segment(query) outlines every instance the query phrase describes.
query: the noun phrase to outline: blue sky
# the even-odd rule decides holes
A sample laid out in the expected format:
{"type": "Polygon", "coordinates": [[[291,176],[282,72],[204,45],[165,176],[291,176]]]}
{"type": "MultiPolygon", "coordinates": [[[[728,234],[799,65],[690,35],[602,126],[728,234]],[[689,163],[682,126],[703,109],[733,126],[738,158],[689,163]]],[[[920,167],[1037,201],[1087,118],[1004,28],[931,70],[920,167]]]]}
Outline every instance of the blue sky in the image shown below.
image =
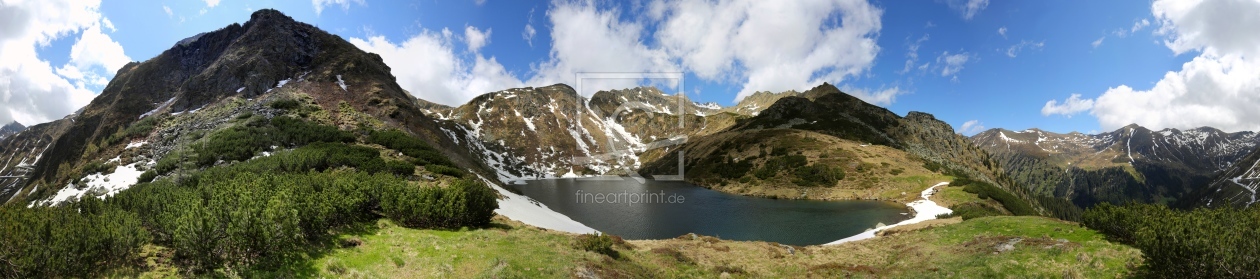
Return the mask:
{"type": "MultiPolygon", "coordinates": [[[[0,55],[17,55],[32,42],[38,61],[48,65],[55,77],[8,73],[10,80],[58,84],[46,96],[29,94],[23,102],[4,100],[10,111],[0,110],[0,121],[41,122],[59,118],[73,109],[42,108],[48,96],[68,95],[78,107],[104,86],[94,75],[108,79],[121,61],[149,59],[185,37],[246,21],[255,9],[272,8],[336,34],[369,51],[382,54],[404,87],[421,98],[454,105],[479,94],[511,87],[572,83],[573,72],[684,72],[684,89],[692,99],[728,106],[751,91],[805,90],[824,81],[902,115],[910,111],[929,112],[968,136],[986,128],[1026,129],[1035,127],[1057,132],[1103,132],[1134,122],[1154,129],[1211,126],[1229,131],[1260,130],[1260,44],[1260,0],[1147,1],[1000,1],[974,0],[916,1],[641,1],[619,2],[547,1],[439,1],[391,2],[367,0],[262,1],[217,1],[87,1],[88,19],[63,27],[37,22],[26,26],[37,34],[7,41],[0,55]],[[91,50],[117,43],[121,51],[99,51],[100,55],[70,55],[81,40],[91,50]],[[65,65],[76,65],[87,77],[78,76],[65,65]]],[[[38,10],[36,5],[14,5],[4,8],[38,10]]]]}

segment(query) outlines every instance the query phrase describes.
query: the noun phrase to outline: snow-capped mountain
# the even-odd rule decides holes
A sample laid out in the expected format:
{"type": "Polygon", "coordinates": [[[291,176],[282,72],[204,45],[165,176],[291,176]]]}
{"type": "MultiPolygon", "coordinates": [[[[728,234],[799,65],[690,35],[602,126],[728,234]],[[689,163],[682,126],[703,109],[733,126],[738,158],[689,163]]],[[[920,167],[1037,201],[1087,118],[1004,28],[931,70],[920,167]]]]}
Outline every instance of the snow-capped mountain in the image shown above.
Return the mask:
{"type": "Polygon", "coordinates": [[[0,127],[0,141],[7,137],[18,133],[28,128],[15,121],[0,127]]]}
{"type": "Polygon", "coordinates": [[[731,114],[714,114],[717,110],[710,104],[699,104],[684,98],[668,95],[653,87],[644,87],[598,92],[589,99],[578,95],[574,89],[563,83],[549,86],[516,88],[484,94],[454,109],[431,105],[425,110],[436,118],[451,121],[454,125],[442,128],[447,136],[463,146],[497,173],[500,181],[582,175],[626,174],[628,169],[636,169],[643,163],[638,155],[652,146],[671,143],[683,137],[708,133],[725,127],[720,123],[733,123],[731,114]],[[686,128],[678,128],[680,118],[686,128]]]}
{"type": "Polygon", "coordinates": [[[1228,133],[1209,127],[1204,127],[1186,130],[1168,129],[1153,131],[1137,125],[1130,125],[1111,132],[1090,135],[1076,132],[1063,134],[1034,129],[1019,131],[992,129],[970,137],[976,145],[987,150],[1002,161],[1008,175],[1026,184],[1035,192],[1072,199],[1079,205],[1089,205],[1099,201],[1121,202],[1131,200],[1150,202],[1168,202],[1176,200],[1201,187],[1217,172],[1227,169],[1257,147],[1260,142],[1260,135],[1253,132],[1228,133]]]}

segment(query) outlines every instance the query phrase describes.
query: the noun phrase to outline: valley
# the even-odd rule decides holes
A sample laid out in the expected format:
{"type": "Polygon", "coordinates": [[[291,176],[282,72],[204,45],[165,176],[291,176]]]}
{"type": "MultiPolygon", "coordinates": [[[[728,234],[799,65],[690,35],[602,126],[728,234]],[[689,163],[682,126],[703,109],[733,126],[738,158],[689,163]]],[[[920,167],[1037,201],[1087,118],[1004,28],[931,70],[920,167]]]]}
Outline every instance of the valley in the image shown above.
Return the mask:
{"type": "Polygon", "coordinates": [[[824,81],[804,91],[752,92],[730,107],[691,99],[685,94],[647,84],[583,94],[567,83],[494,89],[457,105],[437,104],[405,89],[382,55],[271,8],[253,11],[247,20],[180,40],[154,58],[125,64],[89,104],[63,118],[28,126],[13,121],[0,130],[0,277],[190,277],[741,278],[1104,277],[1165,276],[1208,277],[1253,275],[1260,238],[1255,203],[1260,185],[1260,134],[1210,128],[1152,130],[1135,124],[1109,132],[1091,134],[993,128],[970,136],[928,112],[897,113],[824,81]]]}

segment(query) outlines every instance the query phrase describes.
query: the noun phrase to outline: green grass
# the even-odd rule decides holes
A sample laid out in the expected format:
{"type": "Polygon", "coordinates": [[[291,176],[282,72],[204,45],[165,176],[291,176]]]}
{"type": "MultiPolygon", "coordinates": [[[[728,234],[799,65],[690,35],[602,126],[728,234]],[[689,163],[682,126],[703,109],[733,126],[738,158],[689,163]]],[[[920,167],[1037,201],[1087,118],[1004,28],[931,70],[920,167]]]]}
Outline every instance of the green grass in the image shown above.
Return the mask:
{"type": "Polygon", "coordinates": [[[932,244],[966,249],[974,247],[979,251],[949,255],[942,255],[943,261],[938,263],[941,269],[966,277],[1002,277],[1031,278],[1064,277],[1067,273],[1077,277],[1092,278],[1115,277],[1129,272],[1129,266],[1136,266],[1140,263],[1141,253],[1132,247],[1107,241],[1102,234],[1075,224],[1054,219],[1039,217],[994,216],[973,219],[956,225],[947,226],[924,232],[929,235],[923,238],[937,238],[932,244]],[[1014,250],[998,254],[992,253],[993,245],[1013,237],[1022,238],[1014,250]],[[1067,240],[1066,245],[1054,246],[1060,239],[1067,240]]]}
{"type": "Polygon", "coordinates": [[[598,274],[621,274],[636,277],[717,277],[694,266],[665,266],[675,260],[645,251],[618,248],[622,258],[614,260],[602,254],[581,250],[574,246],[575,236],[545,231],[497,218],[489,228],[452,231],[442,230],[411,229],[398,226],[387,220],[377,222],[380,229],[369,235],[342,235],[341,239],[356,238],[363,242],[359,246],[336,249],[312,261],[319,277],[416,278],[450,277],[461,278],[569,278],[581,269],[598,274]]]}

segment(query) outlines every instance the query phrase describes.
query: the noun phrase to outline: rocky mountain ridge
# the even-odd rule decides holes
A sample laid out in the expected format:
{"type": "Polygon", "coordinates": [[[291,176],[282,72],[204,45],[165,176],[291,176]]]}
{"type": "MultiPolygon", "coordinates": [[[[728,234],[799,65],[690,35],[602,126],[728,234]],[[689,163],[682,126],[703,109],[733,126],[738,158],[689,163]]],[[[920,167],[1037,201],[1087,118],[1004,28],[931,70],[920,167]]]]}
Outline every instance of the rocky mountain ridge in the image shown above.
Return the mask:
{"type": "MultiPolygon", "coordinates": [[[[0,159],[8,161],[1,172],[25,177],[20,181],[3,180],[2,198],[13,200],[20,195],[30,199],[43,199],[67,193],[63,189],[78,188],[74,192],[92,191],[92,187],[72,185],[97,172],[105,180],[112,180],[110,170],[126,167],[140,173],[179,147],[200,144],[202,135],[237,124],[231,119],[278,115],[273,102],[284,101],[282,111],[296,111],[294,116],[339,127],[346,130],[400,128],[424,139],[465,169],[481,170],[485,168],[438,128],[448,124],[424,114],[421,103],[399,87],[380,56],[362,51],[345,40],[273,10],[265,9],[254,12],[245,24],[234,24],[182,40],[156,57],[126,64],[95,99],[77,113],[49,123],[37,125],[18,135],[0,140],[0,159]]],[[[125,188],[125,183],[113,182],[109,191],[125,188]]]]}
{"type": "Polygon", "coordinates": [[[19,133],[26,129],[27,127],[21,124],[16,121],[14,121],[1,127],[0,128],[0,141],[7,137],[19,133]]]}
{"type": "MultiPolygon", "coordinates": [[[[1081,207],[1104,201],[1118,203],[1129,201],[1174,203],[1207,184],[1217,172],[1226,169],[1260,145],[1260,135],[1253,132],[1228,133],[1208,127],[1187,130],[1169,129],[1155,131],[1136,125],[1130,125],[1114,131],[1092,135],[1077,133],[1062,134],[1032,129],[1017,132],[1003,129],[991,129],[971,137],[972,142],[991,153],[1005,165],[1008,175],[1030,187],[1033,192],[1072,200],[1081,207]]],[[[1185,199],[1181,205],[1193,207],[1191,199],[1185,199]]]]}

